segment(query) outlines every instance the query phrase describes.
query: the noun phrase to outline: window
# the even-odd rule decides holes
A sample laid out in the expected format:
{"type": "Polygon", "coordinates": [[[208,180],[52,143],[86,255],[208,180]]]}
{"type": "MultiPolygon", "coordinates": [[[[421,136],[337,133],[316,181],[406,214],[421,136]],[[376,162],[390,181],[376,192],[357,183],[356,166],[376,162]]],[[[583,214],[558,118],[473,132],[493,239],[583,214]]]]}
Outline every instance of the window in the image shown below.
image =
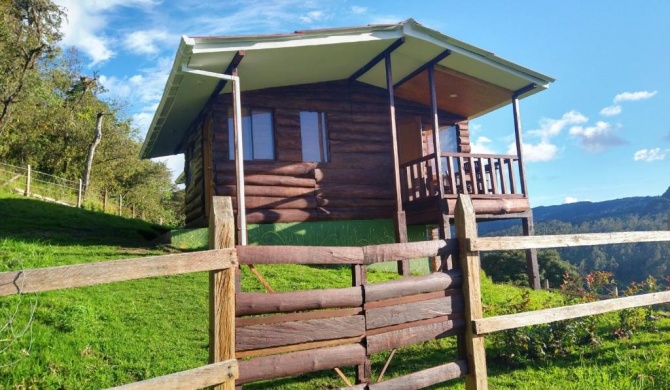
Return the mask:
{"type": "Polygon", "coordinates": [[[439,136],[441,152],[458,152],[457,137],[457,132],[455,126],[449,126],[440,128],[439,136]]]}
{"type": "MultiPolygon", "coordinates": [[[[243,107],[242,112],[243,154],[245,160],[275,160],[275,155],[274,140],[273,115],[272,111],[267,109],[259,109],[243,107]]],[[[228,114],[228,122],[229,156],[230,160],[234,160],[235,153],[234,148],[234,136],[233,111],[230,107],[228,114]]]]}
{"type": "Polygon", "coordinates": [[[302,157],[303,161],[318,162],[329,162],[328,139],[326,120],[326,116],[325,112],[303,111],[300,114],[301,139],[302,143],[302,157]]]}

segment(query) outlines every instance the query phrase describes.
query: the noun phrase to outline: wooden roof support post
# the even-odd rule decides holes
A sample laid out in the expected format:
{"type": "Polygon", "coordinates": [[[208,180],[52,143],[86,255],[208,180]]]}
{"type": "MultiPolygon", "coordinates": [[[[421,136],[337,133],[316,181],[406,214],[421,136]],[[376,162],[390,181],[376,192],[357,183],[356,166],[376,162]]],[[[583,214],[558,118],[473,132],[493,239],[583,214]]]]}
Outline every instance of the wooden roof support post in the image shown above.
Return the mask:
{"type": "Polygon", "coordinates": [[[470,197],[463,194],[459,194],[455,212],[456,235],[458,240],[460,263],[462,271],[463,283],[462,287],[465,304],[465,339],[468,368],[468,373],[465,377],[466,383],[466,390],[487,390],[488,388],[485,352],[485,337],[474,335],[473,320],[483,318],[480,281],[480,261],[479,252],[467,250],[466,244],[469,240],[478,238],[476,217],[470,197]]]}
{"type": "MultiPolygon", "coordinates": [[[[209,277],[209,362],[214,363],[231,359],[235,359],[235,277],[237,265],[233,264],[225,270],[211,271],[209,277]]],[[[209,217],[209,249],[235,248],[235,229],[234,216],[231,198],[214,196],[209,217]]],[[[230,380],[214,387],[215,390],[235,390],[235,380],[230,380]]]]}
{"type": "MultiPolygon", "coordinates": [[[[537,84],[531,84],[514,92],[512,97],[514,121],[519,172],[521,192],[528,199],[528,191],[523,156],[522,130],[519,105],[519,96],[537,87],[537,84]]],[[[527,249],[526,254],[527,274],[530,287],[537,290],[541,289],[541,285],[539,275],[539,268],[536,249],[527,249]]],[[[522,219],[523,234],[527,236],[534,235],[534,230],[532,210],[529,210],[529,217],[522,219]]]]}
{"type": "MultiPolygon", "coordinates": [[[[392,143],[395,192],[395,203],[394,224],[395,240],[399,243],[408,243],[406,219],[403,209],[400,185],[400,175],[398,145],[394,93],[391,61],[390,52],[385,57],[386,80],[389,97],[389,105],[390,123],[392,143]]],[[[409,260],[400,260],[398,263],[398,273],[404,276],[410,276],[409,264],[409,260]]]]}
{"type": "Polygon", "coordinates": [[[439,219],[439,235],[441,239],[447,238],[450,233],[446,230],[449,230],[449,219],[446,200],[444,198],[444,173],[442,167],[441,149],[439,135],[439,120],[437,103],[434,65],[427,67],[430,92],[431,109],[431,113],[433,121],[433,138],[435,158],[435,168],[437,172],[438,182],[439,207],[439,211],[441,215],[439,219]]]}

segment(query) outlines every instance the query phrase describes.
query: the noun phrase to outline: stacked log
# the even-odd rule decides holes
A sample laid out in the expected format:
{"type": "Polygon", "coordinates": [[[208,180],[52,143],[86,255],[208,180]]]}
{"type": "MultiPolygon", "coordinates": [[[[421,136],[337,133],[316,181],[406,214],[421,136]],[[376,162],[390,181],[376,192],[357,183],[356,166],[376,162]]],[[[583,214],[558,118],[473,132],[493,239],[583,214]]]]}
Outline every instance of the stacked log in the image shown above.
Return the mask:
{"type": "MultiPolygon", "coordinates": [[[[439,273],[376,284],[365,284],[348,288],[286,292],[269,294],[259,293],[237,293],[236,301],[236,358],[252,358],[240,362],[240,377],[237,384],[282,377],[338,367],[362,364],[372,354],[423,341],[454,335],[463,330],[464,301],[460,291],[461,275],[457,270],[447,274],[439,273]]],[[[338,252],[337,248],[327,248],[315,254],[323,262],[341,262],[344,258],[356,262],[371,262],[383,257],[389,246],[377,246],[365,248],[341,248],[343,256],[330,257],[331,252],[338,252]]],[[[278,247],[245,247],[239,254],[240,263],[244,263],[253,258],[269,263],[284,262],[279,254],[276,260],[268,260],[278,247]]],[[[440,250],[444,246],[439,243],[429,245],[416,245],[405,251],[410,253],[440,250]]],[[[444,366],[439,366],[429,378],[445,378],[444,366]]],[[[295,253],[296,263],[309,258],[309,253],[295,253]]],[[[462,372],[450,365],[448,376],[462,372]]],[[[426,380],[426,374],[410,380],[419,382],[426,380]]],[[[291,250],[295,247],[284,247],[291,250]]]]}

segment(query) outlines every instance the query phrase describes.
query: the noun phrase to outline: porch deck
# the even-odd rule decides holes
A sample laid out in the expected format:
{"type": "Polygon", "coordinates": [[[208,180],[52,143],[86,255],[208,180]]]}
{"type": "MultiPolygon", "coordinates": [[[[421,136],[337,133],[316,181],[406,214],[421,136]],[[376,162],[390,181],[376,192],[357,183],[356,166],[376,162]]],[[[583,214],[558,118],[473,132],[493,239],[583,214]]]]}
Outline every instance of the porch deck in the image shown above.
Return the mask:
{"type": "Polygon", "coordinates": [[[531,210],[525,189],[523,173],[517,156],[484,154],[441,152],[439,162],[435,153],[401,164],[400,171],[401,196],[408,223],[430,223],[439,221],[441,199],[445,214],[453,216],[458,193],[470,194],[476,213],[484,218],[502,218],[506,216],[518,218],[518,214],[531,210]]]}

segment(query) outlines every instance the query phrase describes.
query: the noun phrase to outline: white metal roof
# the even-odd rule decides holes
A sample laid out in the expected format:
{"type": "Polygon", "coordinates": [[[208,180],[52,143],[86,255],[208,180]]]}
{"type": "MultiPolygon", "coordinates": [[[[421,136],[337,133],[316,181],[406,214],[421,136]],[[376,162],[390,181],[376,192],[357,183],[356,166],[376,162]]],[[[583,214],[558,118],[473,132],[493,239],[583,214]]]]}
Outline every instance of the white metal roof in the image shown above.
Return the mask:
{"type": "MultiPolygon", "coordinates": [[[[183,73],[183,67],[222,73],[240,49],[245,51],[245,57],[238,68],[242,91],[345,79],[349,77],[398,39],[404,38],[405,42],[391,54],[394,83],[399,81],[448,48],[453,53],[437,63],[438,67],[443,67],[513,92],[534,82],[538,87],[526,94],[530,95],[546,88],[554,79],[508,61],[488,52],[425,27],[411,19],[397,24],[303,31],[290,34],[216,37],[182,37],[161,101],[154,116],[141,152],[141,157],[148,158],[176,154],[181,140],[206,103],[218,84],[218,79],[183,73]]],[[[357,80],[384,89],[386,85],[384,64],[382,60],[357,80]]],[[[499,107],[500,104],[469,116],[474,117],[499,107]]],[[[229,83],[221,93],[231,92],[229,83]]]]}

